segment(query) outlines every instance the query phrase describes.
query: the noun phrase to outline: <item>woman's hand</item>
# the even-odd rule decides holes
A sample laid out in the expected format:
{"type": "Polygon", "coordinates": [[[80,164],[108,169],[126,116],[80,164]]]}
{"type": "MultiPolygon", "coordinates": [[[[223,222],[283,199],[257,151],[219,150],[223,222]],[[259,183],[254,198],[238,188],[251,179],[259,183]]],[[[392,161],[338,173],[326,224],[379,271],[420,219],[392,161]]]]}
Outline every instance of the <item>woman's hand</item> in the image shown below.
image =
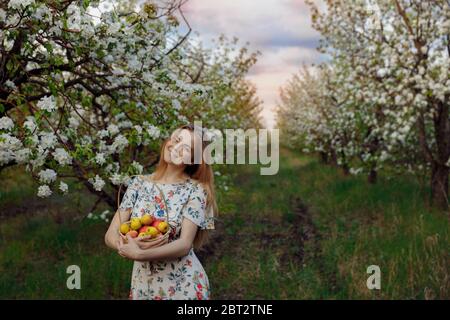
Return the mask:
{"type": "Polygon", "coordinates": [[[139,238],[137,238],[136,242],[140,249],[142,250],[146,250],[152,248],[157,247],[165,243],[167,240],[162,237],[161,238],[153,241],[146,241],[142,240],[139,238]]]}
{"type": "Polygon", "coordinates": [[[195,237],[198,227],[196,224],[188,219],[183,219],[181,229],[181,233],[179,239],[167,243],[163,243],[159,245],[155,245],[154,243],[144,243],[144,241],[134,240],[136,246],[139,248],[140,245],[145,246],[152,246],[149,250],[139,249],[137,261],[152,261],[171,260],[188,255],[192,247],[193,241],[195,237]]]}
{"type": "Polygon", "coordinates": [[[127,244],[121,236],[118,243],[118,253],[123,257],[133,260],[138,260],[141,250],[136,240],[129,235],[127,235],[127,244]]]}

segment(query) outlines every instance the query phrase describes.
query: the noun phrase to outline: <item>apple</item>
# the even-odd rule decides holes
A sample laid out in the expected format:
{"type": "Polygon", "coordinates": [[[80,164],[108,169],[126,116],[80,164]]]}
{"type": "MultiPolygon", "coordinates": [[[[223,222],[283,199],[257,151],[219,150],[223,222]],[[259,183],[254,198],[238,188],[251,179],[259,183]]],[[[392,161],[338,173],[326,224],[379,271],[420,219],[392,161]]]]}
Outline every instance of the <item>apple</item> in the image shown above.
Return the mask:
{"type": "Polygon", "coordinates": [[[123,235],[127,234],[130,230],[130,226],[128,224],[124,223],[120,225],[120,231],[123,235]]]}
{"type": "Polygon", "coordinates": [[[150,238],[155,238],[159,233],[158,229],[154,227],[150,226],[151,227],[148,227],[146,234],[150,236],[152,237],[150,238]]]}
{"type": "Polygon", "coordinates": [[[149,215],[150,214],[146,214],[141,217],[140,221],[142,225],[147,225],[147,226],[152,224],[153,220],[153,216],[149,215]]]}
{"type": "Polygon", "coordinates": [[[142,226],[138,231],[139,233],[143,233],[147,232],[147,231],[149,227],[150,226],[142,226]]]}
{"type": "Polygon", "coordinates": [[[155,227],[163,234],[164,234],[168,231],[169,227],[168,223],[166,221],[162,221],[155,227]]]}
{"type": "Polygon", "coordinates": [[[141,226],[140,218],[132,218],[130,223],[131,229],[136,230],[140,229],[142,225],[141,226]]]}
{"type": "Polygon", "coordinates": [[[148,235],[147,233],[139,233],[138,237],[144,237],[148,235]]]}
{"type": "Polygon", "coordinates": [[[136,238],[138,236],[138,232],[136,230],[132,230],[130,231],[125,235],[129,235],[133,238],[136,238]]]}
{"type": "Polygon", "coordinates": [[[162,220],[156,219],[152,222],[151,226],[155,227],[156,228],[159,223],[163,221],[162,220]]]}

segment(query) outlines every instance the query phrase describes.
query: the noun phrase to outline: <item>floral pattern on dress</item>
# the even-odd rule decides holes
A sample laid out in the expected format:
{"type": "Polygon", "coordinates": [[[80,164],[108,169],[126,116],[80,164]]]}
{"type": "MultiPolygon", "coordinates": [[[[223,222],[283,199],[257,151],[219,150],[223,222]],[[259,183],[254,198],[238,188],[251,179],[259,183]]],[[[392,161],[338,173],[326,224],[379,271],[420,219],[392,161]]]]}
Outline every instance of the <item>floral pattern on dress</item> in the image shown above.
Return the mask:
{"type": "MultiPolygon", "coordinates": [[[[203,267],[192,248],[187,255],[172,260],[144,262],[134,261],[129,299],[142,300],[150,299],[159,300],[173,299],[204,300],[210,298],[210,289],[208,277],[203,267]]],[[[214,218],[210,211],[206,210],[207,191],[198,182],[192,179],[180,183],[157,183],[163,192],[167,203],[169,222],[171,230],[168,242],[176,240],[180,237],[182,220],[186,218],[193,222],[201,229],[214,229],[214,218]]],[[[131,217],[140,217],[144,214],[150,214],[161,219],[166,219],[166,213],[164,203],[158,190],[150,179],[145,176],[134,176],[131,180],[125,193],[119,208],[123,209],[132,208],[131,217]]]]}

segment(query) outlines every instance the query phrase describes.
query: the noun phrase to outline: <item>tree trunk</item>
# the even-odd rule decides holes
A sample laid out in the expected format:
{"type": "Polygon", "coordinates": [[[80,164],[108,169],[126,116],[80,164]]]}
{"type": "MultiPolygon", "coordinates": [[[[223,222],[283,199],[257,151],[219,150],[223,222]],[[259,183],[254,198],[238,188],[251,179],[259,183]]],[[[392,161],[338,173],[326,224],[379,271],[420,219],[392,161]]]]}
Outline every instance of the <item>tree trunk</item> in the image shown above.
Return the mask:
{"type": "Polygon", "coordinates": [[[434,119],[435,133],[436,144],[437,150],[436,155],[436,159],[432,164],[432,173],[431,182],[432,198],[433,204],[445,210],[449,209],[449,199],[448,195],[449,179],[449,169],[446,165],[450,155],[450,112],[449,104],[439,101],[436,115],[434,119]]]}
{"type": "Polygon", "coordinates": [[[368,182],[371,184],[375,184],[377,181],[377,171],[375,169],[371,169],[368,176],[368,182]]]}
{"type": "Polygon", "coordinates": [[[336,166],[338,165],[336,152],[333,149],[331,152],[330,163],[331,165],[336,166]]]}
{"type": "Polygon", "coordinates": [[[445,210],[449,209],[449,200],[448,196],[449,180],[449,175],[450,171],[448,167],[444,165],[433,165],[431,184],[431,190],[432,200],[433,204],[445,210]]]}
{"type": "Polygon", "coordinates": [[[328,164],[328,154],[325,152],[320,152],[320,158],[322,162],[322,163],[327,164],[328,164]]]}
{"type": "Polygon", "coordinates": [[[341,166],[343,171],[343,172],[345,176],[348,176],[350,174],[350,170],[348,165],[349,164],[345,163],[341,166]]]}

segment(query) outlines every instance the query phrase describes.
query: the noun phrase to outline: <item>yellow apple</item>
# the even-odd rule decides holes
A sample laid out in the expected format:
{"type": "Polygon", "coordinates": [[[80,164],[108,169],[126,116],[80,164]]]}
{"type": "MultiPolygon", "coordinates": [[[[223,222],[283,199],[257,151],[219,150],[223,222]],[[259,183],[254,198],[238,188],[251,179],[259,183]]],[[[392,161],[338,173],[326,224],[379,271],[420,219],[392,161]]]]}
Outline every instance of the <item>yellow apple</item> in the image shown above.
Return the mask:
{"type": "Polygon", "coordinates": [[[142,225],[151,225],[153,221],[153,217],[150,215],[146,214],[142,216],[140,221],[142,225]]]}
{"type": "Polygon", "coordinates": [[[159,233],[158,229],[155,229],[157,228],[151,226],[151,227],[148,228],[146,234],[151,236],[151,238],[155,238],[159,233]]]}
{"type": "Polygon", "coordinates": [[[165,234],[168,230],[169,226],[167,222],[163,221],[159,223],[156,228],[163,234],[165,234]]]}
{"type": "Polygon", "coordinates": [[[124,235],[128,233],[130,230],[130,226],[128,224],[124,223],[122,224],[121,224],[120,228],[120,232],[124,235]]]}
{"type": "Polygon", "coordinates": [[[140,218],[132,218],[131,221],[131,225],[130,223],[131,229],[136,230],[140,229],[142,225],[141,226],[140,218]]]}

